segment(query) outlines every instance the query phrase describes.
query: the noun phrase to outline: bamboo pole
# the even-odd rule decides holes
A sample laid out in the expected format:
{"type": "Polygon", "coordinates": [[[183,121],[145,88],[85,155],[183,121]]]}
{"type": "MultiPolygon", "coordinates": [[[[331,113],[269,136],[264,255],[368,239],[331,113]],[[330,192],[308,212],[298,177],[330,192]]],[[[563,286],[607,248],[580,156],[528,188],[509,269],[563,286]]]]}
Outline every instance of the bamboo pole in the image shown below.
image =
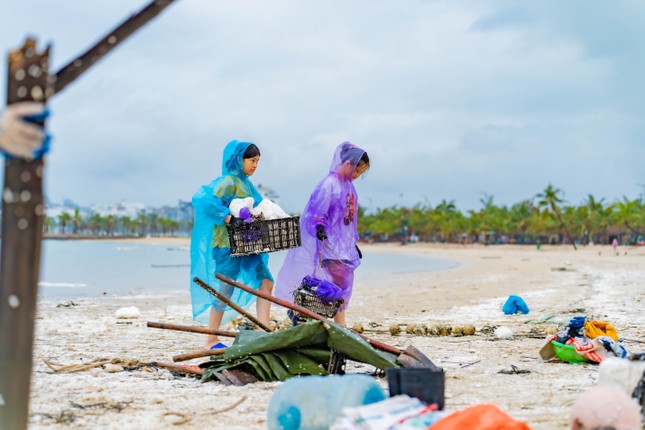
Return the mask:
{"type": "Polygon", "coordinates": [[[154,328],[187,332],[206,334],[219,336],[230,337],[237,337],[237,332],[228,331],[220,330],[216,330],[203,327],[196,327],[181,325],[165,323],[155,322],[147,322],[147,327],[154,328]]]}
{"type": "Polygon", "coordinates": [[[227,348],[219,348],[217,349],[205,349],[188,353],[173,356],[173,361],[175,362],[184,361],[192,359],[197,358],[208,356],[223,355],[226,351],[227,348]]]}
{"type": "MultiPolygon", "coordinates": [[[[199,286],[212,295],[238,312],[263,329],[264,331],[271,332],[271,328],[261,322],[247,311],[236,304],[225,296],[218,292],[207,284],[197,277],[195,277],[194,282],[199,286]]],[[[256,290],[250,289],[254,291],[256,290]]]]}
{"type": "Polygon", "coordinates": [[[171,363],[159,362],[153,362],[149,365],[153,366],[167,369],[172,371],[184,373],[198,376],[202,376],[205,370],[196,365],[184,365],[171,363]]]}
{"type": "MultiPolygon", "coordinates": [[[[308,309],[275,297],[269,294],[251,288],[232,279],[218,273],[215,278],[227,283],[232,286],[236,287],[262,298],[287,308],[301,313],[312,319],[325,322],[329,322],[329,320],[322,316],[308,309]]],[[[404,351],[397,348],[369,338],[357,334],[375,348],[398,355],[404,354],[404,351]]],[[[193,280],[197,283],[204,283],[197,276],[193,280]]]]}

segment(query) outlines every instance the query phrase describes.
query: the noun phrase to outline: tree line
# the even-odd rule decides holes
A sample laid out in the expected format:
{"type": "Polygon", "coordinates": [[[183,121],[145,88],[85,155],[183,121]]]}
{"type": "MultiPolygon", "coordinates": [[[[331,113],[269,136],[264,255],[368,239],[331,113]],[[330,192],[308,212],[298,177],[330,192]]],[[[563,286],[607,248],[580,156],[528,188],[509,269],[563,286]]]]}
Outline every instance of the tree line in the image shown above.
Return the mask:
{"type": "Polygon", "coordinates": [[[645,206],[642,199],[630,199],[626,197],[610,202],[589,194],[579,206],[566,204],[561,190],[549,184],[544,190],[533,197],[508,206],[495,204],[493,195],[485,195],[480,201],[482,205],[481,209],[462,212],[456,207],[454,200],[442,200],[438,205],[418,204],[410,208],[395,206],[378,210],[372,214],[365,214],[365,208],[359,208],[359,233],[362,238],[379,241],[388,240],[404,241],[412,239],[431,242],[464,243],[482,242],[487,243],[569,243],[573,245],[594,243],[609,244],[615,238],[622,244],[641,244],[645,235],[645,206]]]}
{"type": "Polygon", "coordinates": [[[140,214],[134,218],[126,216],[102,215],[97,212],[84,217],[77,208],[73,213],[65,211],[55,217],[46,216],[43,229],[45,234],[108,236],[143,237],[148,235],[155,236],[176,236],[180,231],[192,228],[188,225],[182,225],[178,222],[155,214],[140,214]]]}
{"type": "MultiPolygon", "coordinates": [[[[642,244],[645,237],[645,205],[642,199],[630,199],[626,197],[610,202],[589,194],[580,205],[569,205],[563,200],[563,191],[549,184],[544,190],[533,197],[508,206],[494,204],[494,196],[485,194],[480,200],[482,207],[478,210],[459,211],[454,200],[443,200],[435,206],[419,203],[411,207],[392,206],[367,214],[364,207],[359,207],[359,233],[362,238],[372,241],[407,241],[411,239],[427,242],[462,243],[565,243],[586,245],[590,243],[609,244],[615,238],[622,244],[642,244]]],[[[45,217],[44,232],[50,234],[139,237],[189,235],[192,229],[192,221],[180,223],[156,214],[140,214],[136,217],[93,214],[84,217],[77,208],[73,213],[63,212],[56,217],[45,217]]]]}

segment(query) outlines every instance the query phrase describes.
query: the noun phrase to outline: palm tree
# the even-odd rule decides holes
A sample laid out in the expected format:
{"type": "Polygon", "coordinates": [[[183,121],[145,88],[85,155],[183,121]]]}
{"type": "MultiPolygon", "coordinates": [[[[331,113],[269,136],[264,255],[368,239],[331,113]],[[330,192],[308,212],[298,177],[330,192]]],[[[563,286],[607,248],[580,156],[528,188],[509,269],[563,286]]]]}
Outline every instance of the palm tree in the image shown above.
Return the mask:
{"type": "Polygon", "coordinates": [[[549,183],[546,189],[541,193],[536,196],[539,200],[538,207],[543,207],[555,215],[559,222],[561,227],[570,239],[575,250],[577,250],[574,237],[570,234],[569,230],[565,224],[559,206],[564,201],[559,195],[563,192],[559,189],[555,188],[549,183]]]}
{"type": "Polygon", "coordinates": [[[526,235],[532,213],[532,207],[530,201],[525,200],[511,206],[509,214],[510,220],[510,229],[515,239],[522,243],[526,235]]]}
{"type": "Polygon", "coordinates": [[[55,225],[55,221],[56,220],[51,217],[45,215],[43,225],[44,229],[43,233],[49,233],[51,229],[52,230],[54,229],[55,225]]]}
{"type": "Polygon", "coordinates": [[[122,226],[123,232],[121,233],[126,236],[133,235],[133,222],[131,218],[127,216],[123,216],[119,218],[122,226]]]}
{"type": "Polygon", "coordinates": [[[73,230],[73,234],[78,234],[79,229],[82,221],[82,216],[81,218],[80,212],[78,208],[74,209],[74,214],[72,218],[73,230]]]}
{"type": "Polygon", "coordinates": [[[66,231],[67,224],[71,221],[72,217],[67,211],[63,212],[59,215],[59,220],[61,232],[63,235],[66,231]]]}
{"type": "Polygon", "coordinates": [[[644,234],[636,229],[631,225],[634,223],[639,223],[641,220],[640,199],[630,200],[623,195],[623,201],[618,201],[611,205],[615,208],[614,216],[617,222],[624,225],[629,230],[639,236],[644,234]]]}
{"type": "Polygon", "coordinates": [[[140,234],[140,236],[145,236],[145,232],[147,227],[147,220],[148,220],[147,216],[143,213],[139,214],[136,220],[136,222],[139,228],[140,234]]]}
{"type": "Polygon", "coordinates": [[[106,233],[107,236],[112,236],[113,234],[113,230],[115,223],[115,219],[114,215],[111,214],[106,216],[104,221],[106,233]]]}
{"type": "Polygon", "coordinates": [[[158,219],[159,221],[159,217],[158,215],[153,213],[148,215],[148,221],[151,235],[155,236],[158,235],[159,228],[159,224],[158,219]]]}
{"type": "Polygon", "coordinates": [[[94,235],[98,235],[102,228],[103,222],[104,220],[102,216],[98,213],[94,213],[89,219],[90,229],[94,235]]]}
{"type": "Polygon", "coordinates": [[[597,242],[595,233],[602,229],[603,219],[605,207],[604,204],[604,198],[596,199],[592,194],[588,194],[587,199],[583,202],[587,217],[586,221],[589,231],[589,236],[597,242]]]}
{"type": "Polygon", "coordinates": [[[443,199],[436,207],[434,210],[434,218],[437,228],[440,237],[442,241],[446,241],[450,239],[449,238],[451,231],[450,225],[455,213],[458,212],[454,200],[446,201],[448,200],[443,199]]]}

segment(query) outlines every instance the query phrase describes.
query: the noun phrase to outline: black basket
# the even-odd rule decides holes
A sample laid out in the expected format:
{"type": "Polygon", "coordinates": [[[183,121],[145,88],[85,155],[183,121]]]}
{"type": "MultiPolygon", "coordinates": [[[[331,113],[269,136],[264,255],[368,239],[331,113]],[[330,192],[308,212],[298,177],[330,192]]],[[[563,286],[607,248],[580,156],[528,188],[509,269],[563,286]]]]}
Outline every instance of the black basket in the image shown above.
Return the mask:
{"type": "Polygon", "coordinates": [[[299,216],[286,218],[255,221],[247,224],[243,224],[235,228],[227,223],[227,228],[232,257],[249,255],[279,251],[301,246],[301,242],[299,222],[299,216]]]}
{"type": "Polygon", "coordinates": [[[445,398],[445,375],[442,369],[438,371],[434,369],[424,368],[393,368],[386,371],[390,397],[401,394],[406,394],[412,397],[415,397],[427,404],[437,404],[439,409],[443,411],[445,398]]]}
{"type": "Polygon", "coordinates": [[[330,374],[344,375],[347,372],[345,371],[347,360],[347,356],[341,352],[331,349],[331,352],[329,362],[327,365],[327,372],[330,374]]]}
{"type": "MultiPolygon", "coordinates": [[[[310,288],[300,285],[294,292],[294,302],[295,304],[310,310],[319,315],[329,318],[334,317],[344,302],[343,298],[335,299],[324,299],[315,294],[310,288]]],[[[298,314],[303,317],[308,317],[304,314],[298,314]]]]}

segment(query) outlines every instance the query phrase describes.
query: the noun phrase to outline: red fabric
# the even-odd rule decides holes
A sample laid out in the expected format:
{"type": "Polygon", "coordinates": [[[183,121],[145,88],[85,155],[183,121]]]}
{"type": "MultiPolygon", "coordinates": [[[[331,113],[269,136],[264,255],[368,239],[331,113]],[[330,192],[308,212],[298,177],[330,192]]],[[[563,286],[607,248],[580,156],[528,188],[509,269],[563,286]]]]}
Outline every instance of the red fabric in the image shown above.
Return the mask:
{"type": "Polygon", "coordinates": [[[479,404],[467,408],[454,413],[429,426],[427,430],[527,430],[532,430],[526,423],[514,419],[493,404],[479,404]]]}
{"type": "Polygon", "coordinates": [[[583,356],[592,362],[599,363],[603,360],[603,356],[596,352],[596,346],[591,342],[584,344],[574,338],[569,338],[566,343],[568,345],[573,345],[577,353],[583,356]]]}

